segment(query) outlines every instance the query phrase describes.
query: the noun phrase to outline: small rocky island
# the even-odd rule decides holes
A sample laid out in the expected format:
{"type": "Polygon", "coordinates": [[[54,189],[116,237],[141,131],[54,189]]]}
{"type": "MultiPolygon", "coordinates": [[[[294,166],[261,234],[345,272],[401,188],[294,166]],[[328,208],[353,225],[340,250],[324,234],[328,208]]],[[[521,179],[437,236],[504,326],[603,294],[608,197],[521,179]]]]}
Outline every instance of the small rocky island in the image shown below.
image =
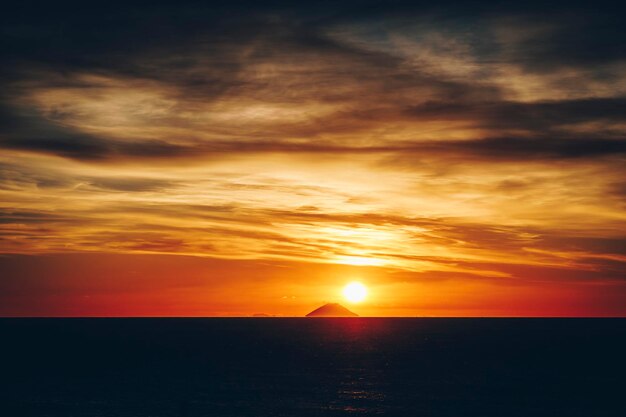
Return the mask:
{"type": "Polygon", "coordinates": [[[306,315],[306,317],[358,317],[358,315],[349,310],[343,306],[337,303],[328,303],[314,310],[306,315]]]}

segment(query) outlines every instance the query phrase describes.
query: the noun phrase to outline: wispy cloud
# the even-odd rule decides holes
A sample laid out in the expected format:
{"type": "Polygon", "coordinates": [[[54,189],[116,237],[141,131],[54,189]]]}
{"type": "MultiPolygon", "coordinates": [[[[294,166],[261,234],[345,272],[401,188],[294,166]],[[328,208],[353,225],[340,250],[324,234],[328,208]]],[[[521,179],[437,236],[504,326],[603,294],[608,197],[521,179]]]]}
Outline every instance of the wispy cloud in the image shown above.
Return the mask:
{"type": "Polygon", "coordinates": [[[50,6],[36,12],[16,6],[3,16],[0,88],[0,253],[13,254],[93,253],[182,255],[234,261],[302,262],[319,265],[347,264],[382,268],[401,281],[421,282],[425,277],[514,282],[622,282],[625,258],[624,182],[626,147],[626,41],[620,12],[575,1],[566,10],[540,2],[491,6],[470,3],[342,2],[341,6],[287,5],[238,2],[221,5],[169,5],[165,3],[144,8],[119,4],[111,8],[50,6]]]}

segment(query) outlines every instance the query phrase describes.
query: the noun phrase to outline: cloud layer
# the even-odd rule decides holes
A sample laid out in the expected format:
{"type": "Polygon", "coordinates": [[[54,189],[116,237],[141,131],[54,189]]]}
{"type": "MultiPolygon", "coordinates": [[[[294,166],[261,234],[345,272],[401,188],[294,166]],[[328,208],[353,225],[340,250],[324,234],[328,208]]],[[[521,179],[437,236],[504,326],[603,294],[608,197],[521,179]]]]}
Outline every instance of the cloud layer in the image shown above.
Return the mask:
{"type": "MultiPolygon", "coordinates": [[[[626,255],[625,199],[626,112],[626,35],[620,26],[625,12],[614,7],[573,2],[565,10],[539,2],[493,6],[462,2],[429,4],[414,2],[342,2],[338,5],[229,2],[208,5],[159,2],[147,7],[126,2],[102,7],[56,4],[34,10],[17,5],[2,16],[0,88],[0,251],[19,264],[22,255],[45,256],[58,253],[186,255],[242,262],[253,261],[363,266],[386,271],[381,283],[409,285],[453,279],[460,287],[470,281],[542,289],[546,284],[587,291],[588,285],[605,285],[623,290],[626,255]]],[[[411,311],[409,299],[397,311],[411,311]]]]}

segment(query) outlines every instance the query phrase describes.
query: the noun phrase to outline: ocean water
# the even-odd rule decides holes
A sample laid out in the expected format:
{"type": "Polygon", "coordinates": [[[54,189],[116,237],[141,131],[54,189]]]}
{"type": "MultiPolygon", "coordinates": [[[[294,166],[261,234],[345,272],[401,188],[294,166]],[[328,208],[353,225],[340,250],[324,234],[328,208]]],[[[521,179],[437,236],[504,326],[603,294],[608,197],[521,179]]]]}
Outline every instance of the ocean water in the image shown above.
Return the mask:
{"type": "Polygon", "coordinates": [[[326,416],[542,416],[565,417],[626,416],[626,319],[425,319],[375,318],[337,319],[235,318],[231,319],[161,318],[153,319],[0,319],[0,416],[75,417],[326,416]]]}

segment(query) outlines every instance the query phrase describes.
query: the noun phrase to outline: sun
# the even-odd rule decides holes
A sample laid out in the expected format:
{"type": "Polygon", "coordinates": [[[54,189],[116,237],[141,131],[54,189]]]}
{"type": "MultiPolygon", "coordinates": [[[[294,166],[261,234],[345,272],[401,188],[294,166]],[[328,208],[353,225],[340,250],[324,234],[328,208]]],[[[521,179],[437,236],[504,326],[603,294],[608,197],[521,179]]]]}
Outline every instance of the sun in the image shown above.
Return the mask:
{"type": "Polygon", "coordinates": [[[362,283],[358,282],[351,282],[344,287],[343,292],[344,297],[351,303],[358,303],[362,301],[366,298],[367,294],[367,289],[362,283]]]}

